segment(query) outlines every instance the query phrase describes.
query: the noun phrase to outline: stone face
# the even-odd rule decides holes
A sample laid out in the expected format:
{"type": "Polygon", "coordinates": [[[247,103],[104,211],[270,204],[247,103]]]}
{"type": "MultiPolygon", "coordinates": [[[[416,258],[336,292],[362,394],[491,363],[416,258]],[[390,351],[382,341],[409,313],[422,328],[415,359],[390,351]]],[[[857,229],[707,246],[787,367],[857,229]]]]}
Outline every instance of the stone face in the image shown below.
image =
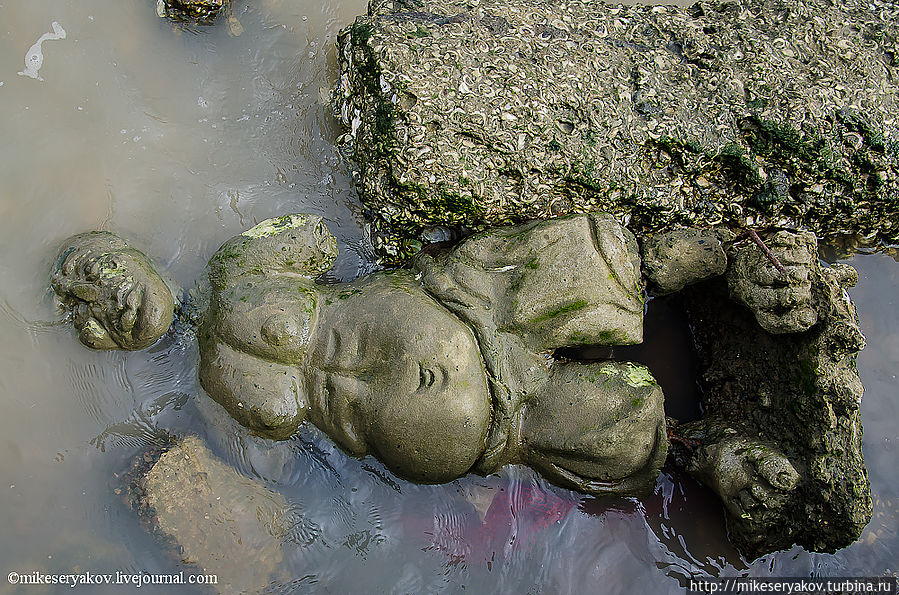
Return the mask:
{"type": "Polygon", "coordinates": [[[727,266],[727,259],[723,245],[721,231],[687,228],[653,236],[643,241],[642,249],[642,269],[653,292],[657,295],[664,295],[679,291],[686,286],[724,273],[727,266]]]}
{"type": "MultiPolygon", "coordinates": [[[[673,443],[675,458],[719,493],[727,506],[730,535],[743,551],[752,556],[798,544],[810,550],[832,552],[856,541],[872,514],[871,495],[862,453],[862,431],[859,411],[863,390],[855,365],[857,353],[864,345],[855,310],[845,291],[858,280],[853,269],[843,264],[823,268],[815,257],[803,265],[784,263],[788,270],[804,267],[812,296],[808,302],[792,301],[794,309],[801,311],[810,303],[818,319],[807,331],[774,334],[760,327],[752,310],[728,299],[728,286],[722,277],[685,289],[684,297],[697,345],[706,414],[703,419],[674,430],[688,440],[673,443]],[[744,444],[747,437],[756,441],[751,445],[744,444]],[[793,490],[782,489],[795,481],[793,490]]],[[[750,243],[734,246],[732,260],[755,259],[759,248],[750,243]]],[[[801,234],[771,242],[797,247],[811,240],[807,235],[801,234]]],[[[767,287],[768,295],[778,297],[778,288],[767,287]]]]}
{"type": "Polygon", "coordinates": [[[98,231],[75,235],[65,241],[58,254],[51,281],[54,291],[64,306],[72,311],[74,325],[83,344],[94,349],[111,349],[134,350],[146,348],[153,344],[169,329],[173,319],[174,302],[169,288],[143,253],[129,246],[125,241],[111,233],[98,231]]]}
{"type": "Polygon", "coordinates": [[[138,506],[143,506],[152,516],[151,522],[159,532],[179,546],[184,561],[199,565],[206,573],[218,575],[217,589],[221,592],[259,592],[267,585],[282,559],[281,539],[289,529],[287,522],[288,504],[283,496],[266,488],[261,482],[247,478],[213,455],[197,436],[188,436],[172,445],[137,481],[138,506]]]}
{"type": "Polygon", "coordinates": [[[344,139],[357,167],[359,192],[376,225],[386,232],[390,251],[414,250],[416,236],[431,237],[431,226],[492,226],[589,210],[608,211],[639,235],[684,224],[806,228],[823,238],[844,232],[899,240],[899,127],[897,103],[899,7],[887,1],[763,0],[696,4],[688,9],[665,6],[614,6],[577,0],[562,5],[532,0],[372,0],[368,13],[343,31],[338,42],[340,77],[334,96],[335,110],[348,132],[344,139]]]}

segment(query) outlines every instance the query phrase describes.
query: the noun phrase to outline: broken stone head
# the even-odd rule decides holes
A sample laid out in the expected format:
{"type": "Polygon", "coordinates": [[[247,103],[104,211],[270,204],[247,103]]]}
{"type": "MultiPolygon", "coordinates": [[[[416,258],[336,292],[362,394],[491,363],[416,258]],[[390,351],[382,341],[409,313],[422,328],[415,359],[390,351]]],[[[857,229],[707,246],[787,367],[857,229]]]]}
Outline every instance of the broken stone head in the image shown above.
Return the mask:
{"type": "Polygon", "coordinates": [[[68,239],[58,254],[52,280],[52,287],[60,299],[72,312],[72,319],[82,344],[95,349],[115,349],[134,350],[146,348],[156,342],[171,326],[174,304],[170,290],[145,255],[111,233],[96,231],[76,235],[68,239]]]}

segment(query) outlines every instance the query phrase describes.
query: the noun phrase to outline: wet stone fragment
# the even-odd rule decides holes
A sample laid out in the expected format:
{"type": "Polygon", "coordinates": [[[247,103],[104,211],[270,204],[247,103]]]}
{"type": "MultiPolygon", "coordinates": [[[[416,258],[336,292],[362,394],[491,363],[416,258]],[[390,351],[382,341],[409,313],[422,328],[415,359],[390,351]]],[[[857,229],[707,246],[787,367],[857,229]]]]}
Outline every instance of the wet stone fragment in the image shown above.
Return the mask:
{"type": "Polygon", "coordinates": [[[426,0],[419,2],[372,0],[367,14],[342,31],[338,41],[339,77],[333,106],[346,131],[342,139],[356,166],[361,197],[384,237],[381,252],[400,255],[418,246],[418,233],[429,226],[480,227],[593,210],[609,211],[639,236],[686,225],[808,229],[822,239],[845,233],[899,240],[899,135],[896,46],[899,6],[883,0],[697,3],[690,10],[669,6],[613,6],[580,0],[560,4],[525,0],[426,0]]]}
{"type": "Polygon", "coordinates": [[[283,496],[270,490],[257,480],[247,478],[213,455],[198,436],[189,436],[175,442],[163,453],[150,453],[135,463],[129,485],[124,486],[132,500],[131,504],[160,537],[167,541],[178,551],[183,562],[195,564],[208,574],[215,574],[218,578],[216,589],[222,592],[260,592],[266,585],[282,560],[281,539],[287,532],[288,504],[283,496]]]}
{"type": "Polygon", "coordinates": [[[650,289],[657,295],[664,295],[679,291],[686,286],[724,273],[727,263],[727,259],[722,243],[723,232],[693,228],[688,228],[654,236],[645,241],[643,247],[643,273],[651,285],[650,289]]]}

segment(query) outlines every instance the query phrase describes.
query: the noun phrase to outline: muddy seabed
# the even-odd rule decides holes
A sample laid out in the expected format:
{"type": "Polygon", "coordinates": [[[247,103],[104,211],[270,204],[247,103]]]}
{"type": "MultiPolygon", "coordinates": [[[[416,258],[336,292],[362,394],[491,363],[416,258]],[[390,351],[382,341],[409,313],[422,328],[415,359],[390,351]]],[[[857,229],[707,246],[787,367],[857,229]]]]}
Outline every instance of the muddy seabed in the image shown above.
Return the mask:
{"type": "MultiPolygon", "coordinates": [[[[260,478],[290,502],[291,530],[283,537],[282,579],[271,592],[402,592],[587,592],[601,584],[608,593],[679,592],[688,575],[875,575],[897,571],[899,482],[894,472],[899,437],[895,374],[899,366],[899,264],[885,255],[855,256],[861,279],[853,294],[869,344],[859,357],[859,372],[867,390],[862,405],[865,454],[874,496],[874,518],[858,543],[833,555],[808,553],[798,548],[746,563],[726,541],[723,509],[713,496],[687,478],[662,475],[651,498],[599,501],[547,486],[528,472],[513,469],[494,479],[470,477],[442,486],[418,486],[396,479],[374,460],[349,459],[326,438],[309,430],[279,446],[244,436],[197,393],[195,342],[171,337],[142,353],[95,353],[83,348],[69,328],[61,325],[49,292],[47,271],[58,242],[75,232],[100,228],[121,233],[159,262],[177,284],[191,288],[208,258],[225,239],[270,216],[298,210],[323,215],[341,243],[338,276],[347,279],[371,269],[358,202],[334,144],[340,132],[326,102],[336,74],[336,32],[365,10],[365,2],[236,0],[234,14],[241,28],[176,29],[155,17],[155,3],[138,0],[111,3],[100,0],[0,2],[0,153],[0,441],[0,559],[6,572],[194,572],[147,534],[116,493],[117,478],[133,456],[169,432],[191,431],[205,437],[213,450],[247,476],[260,478]],[[547,526],[526,514],[498,516],[494,539],[472,554],[480,517],[464,493],[501,489],[513,504],[531,498],[537,487],[550,491],[566,513],[547,526]],[[57,23],[66,38],[44,40],[38,78],[22,75],[28,50],[57,23]]],[[[662,353],[670,340],[662,329],[649,338],[662,353]]]]}

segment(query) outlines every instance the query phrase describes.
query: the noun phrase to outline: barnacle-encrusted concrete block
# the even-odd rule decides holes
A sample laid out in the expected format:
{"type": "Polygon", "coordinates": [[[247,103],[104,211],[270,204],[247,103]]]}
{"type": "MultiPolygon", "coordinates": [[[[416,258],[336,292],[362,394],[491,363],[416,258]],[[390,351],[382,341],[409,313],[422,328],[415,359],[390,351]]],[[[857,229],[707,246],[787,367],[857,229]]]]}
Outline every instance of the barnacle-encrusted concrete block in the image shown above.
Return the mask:
{"type": "Polygon", "coordinates": [[[371,0],[368,15],[360,17],[339,36],[340,77],[333,99],[357,167],[361,197],[381,229],[398,230],[407,239],[429,226],[494,225],[585,210],[604,210],[622,218],[636,232],[666,229],[673,223],[805,228],[821,236],[849,233],[899,240],[899,46],[899,5],[883,0],[749,0],[694,4],[690,9],[664,6],[609,6],[597,1],[493,0],[371,0]]]}

